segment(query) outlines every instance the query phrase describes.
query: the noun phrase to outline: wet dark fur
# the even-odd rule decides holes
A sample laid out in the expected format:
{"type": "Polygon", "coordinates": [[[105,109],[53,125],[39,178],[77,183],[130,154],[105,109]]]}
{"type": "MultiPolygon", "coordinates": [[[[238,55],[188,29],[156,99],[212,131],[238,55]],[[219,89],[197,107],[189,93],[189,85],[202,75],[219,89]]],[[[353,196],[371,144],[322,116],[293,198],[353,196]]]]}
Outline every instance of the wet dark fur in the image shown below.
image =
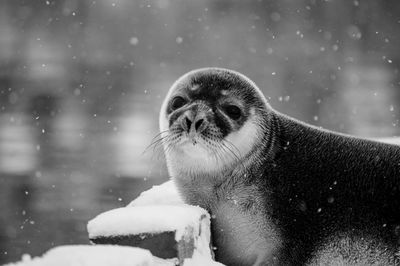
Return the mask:
{"type": "Polygon", "coordinates": [[[265,187],[267,204],[272,207],[269,214],[273,218],[274,222],[281,230],[284,243],[279,259],[286,264],[300,265],[308,261],[311,256],[326,239],[332,235],[344,233],[353,237],[370,237],[387,246],[393,257],[395,252],[399,250],[400,222],[400,147],[342,135],[318,129],[272,111],[274,123],[270,132],[266,132],[266,139],[270,133],[274,135],[276,152],[272,159],[267,156],[261,159],[266,163],[255,174],[264,178],[256,178],[261,187],[265,187]]]}
{"type": "MultiPolygon", "coordinates": [[[[245,103],[256,107],[262,118],[259,125],[264,131],[253,150],[243,161],[224,173],[220,173],[224,178],[222,183],[213,183],[213,174],[200,177],[188,171],[188,179],[175,178],[179,188],[188,203],[202,206],[214,214],[219,211],[220,206],[229,201],[229,197],[234,196],[240,199],[237,208],[239,212],[251,217],[256,212],[261,215],[278,230],[281,243],[274,254],[274,258],[263,259],[264,264],[289,265],[306,265],[327,241],[335,241],[333,236],[344,235],[350,239],[371,238],[389,254],[389,260],[393,265],[400,263],[394,256],[399,249],[400,223],[400,147],[344,135],[319,129],[283,115],[266,106],[254,93],[248,93],[244,90],[245,103]],[[196,185],[191,182],[197,178],[196,185]]],[[[212,70],[193,75],[192,83],[183,83],[176,86],[187,86],[196,83],[206,87],[211,85],[221,89],[235,89],[253,86],[236,76],[219,70],[212,70]]],[[[214,239],[217,244],[216,258],[230,265],[250,265],[255,263],[255,259],[243,260],[235,259],[230,251],[224,251],[224,246],[233,239],[224,240],[224,233],[219,230],[227,225],[220,226],[218,215],[212,222],[214,239]]],[[[205,99],[218,99],[218,95],[209,95],[219,90],[202,89],[197,96],[205,99]]],[[[269,232],[264,232],[263,238],[269,239],[269,232]]],[[[238,225],[232,221],[233,228],[238,225]]]]}

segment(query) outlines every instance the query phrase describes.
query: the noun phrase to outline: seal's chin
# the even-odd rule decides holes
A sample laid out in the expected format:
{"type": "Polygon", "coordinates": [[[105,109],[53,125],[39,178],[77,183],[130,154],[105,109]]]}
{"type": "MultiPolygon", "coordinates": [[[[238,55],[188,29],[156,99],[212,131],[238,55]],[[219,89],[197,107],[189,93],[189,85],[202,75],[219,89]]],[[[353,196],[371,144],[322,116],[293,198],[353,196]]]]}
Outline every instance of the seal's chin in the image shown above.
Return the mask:
{"type": "Polygon", "coordinates": [[[171,144],[171,149],[181,153],[185,156],[192,157],[206,157],[214,156],[215,152],[212,148],[212,140],[210,140],[200,134],[190,135],[192,134],[182,134],[176,138],[178,140],[171,144]]]}
{"type": "Polygon", "coordinates": [[[206,171],[206,172],[220,170],[225,166],[227,162],[235,159],[235,155],[229,154],[228,155],[229,149],[224,146],[223,141],[215,138],[209,137],[205,134],[199,133],[192,135],[188,134],[185,132],[179,132],[170,130],[168,137],[164,138],[164,149],[166,154],[167,162],[172,165],[174,169],[179,169],[183,167],[183,169],[197,172],[206,171]]]}
{"type": "Polygon", "coordinates": [[[214,157],[211,151],[205,146],[198,142],[194,143],[190,141],[183,143],[176,148],[181,151],[182,151],[182,156],[184,156],[191,159],[204,161],[214,157]]]}
{"type": "Polygon", "coordinates": [[[198,135],[200,134],[185,134],[187,135],[183,135],[180,140],[180,144],[183,146],[188,145],[194,145],[192,146],[200,145],[202,144],[202,140],[201,136],[198,135]]]}

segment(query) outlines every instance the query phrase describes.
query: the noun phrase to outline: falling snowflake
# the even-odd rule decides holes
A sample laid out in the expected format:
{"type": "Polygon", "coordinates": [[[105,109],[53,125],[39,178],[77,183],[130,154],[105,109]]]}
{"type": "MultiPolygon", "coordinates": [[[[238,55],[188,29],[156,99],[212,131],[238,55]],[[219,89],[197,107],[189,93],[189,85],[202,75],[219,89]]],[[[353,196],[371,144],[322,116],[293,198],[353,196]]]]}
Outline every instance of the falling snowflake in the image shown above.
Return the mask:
{"type": "Polygon", "coordinates": [[[176,39],[176,43],[181,44],[183,42],[183,38],[178,36],[176,39]]]}
{"type": "Polygon", "coordinates": [[[139,41],[137,37],[133,37],[129,39],[131,40],[129,41],[131,45],[137,46],[135,45],[137,45],[139,41]]]}

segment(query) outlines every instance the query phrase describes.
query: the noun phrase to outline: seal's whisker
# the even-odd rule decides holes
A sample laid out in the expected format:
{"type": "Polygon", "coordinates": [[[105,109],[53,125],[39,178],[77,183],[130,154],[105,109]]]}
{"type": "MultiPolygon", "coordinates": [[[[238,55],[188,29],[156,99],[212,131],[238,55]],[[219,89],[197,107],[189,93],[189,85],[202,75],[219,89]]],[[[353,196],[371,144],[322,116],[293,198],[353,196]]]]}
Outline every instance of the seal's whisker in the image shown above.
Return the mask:
{"type": "Polygon", "coordinates": [[[238,157],[242,157],[241,152],[236,146],[237,145],[235,145],[230,141],[226,139],[224,141],[231,145],[232,149],[233,147],[235,151],[236,150],[238,154],[238,157]]]}
{"type": "MultiPolygon", "coordinates": [[[[165,137],[162,137],[162,134],[169,132],[170,134],[171,130],[164,130],[157,134],[152,138],[151,142],[144,150],[142,154],[142,155],[148,151],[151,147],[158,146],[159,143],[162,142],[165,137]]],[[[168,134],[166,137],[167,137],[170,135],[168,134]]],[[[154,148],[153,151],[154,153],[154,148]]]]}
{"type": "Polygon", "coordinates": [[[228,150],[231,155],[233,155],[234,159],[238,162],[241,162],[241,160],[239,156],[241,155],[239,153],[239,155],[235,153],[234,149],[231,149],[234,145],[226,140],[225,139],[222,143],[224,147],[228,150]]]}
{"type": "Polygon", "coordinates": [[[211,152],[211,154],[215,160],[217,164],[221,164],[218,166],[223,166],[225,161],[223,159],[224,157],[221,150],[222,147],[220,142],[218,138],[213,134],[209,134],[206,136],[202,136],[202,138],[204,141],[204,145],[208,147],[211,152]],[[217,138],[218,140],[218,141],[216,140],[217,138]]]}
{"type": "Polygon", "coordinates": [[[164,130],[160,132],[153,137],[151,141],[153,142],[153,141],[163,134],[169,132],[173,131],[169,129],[165,130],[164,130]]]}
{"type": "Polygon", "coordinates": [[[234,144],[227,140],[225,140],[223,144],[225,145],[225,146],[231,153],[235,158],[236,160],[240,165],[245,173],[248,173],[248,169],[247,168],[244,164],[239,150],[238,149],[234,144]],[[234,152],[234,150],[237,150],[239,154],[239,155],[234,152]]]}
{"type": "MultiPolygon", "coordinates": [[[[218,152],[221,156],[221,161],[224,163],[226,163],[226,158],[227,156],[225,155],[229,155],[229,157],[232,157],[232,152],[228,149],[224,143],[220,143],[218,152]]],[[[234,155],[233,157],[235,157],[234,155]]]]}
{"type": "Polygon", "coordinates": [[[182,134],[179,133],[175,134],[166,139],[166,141],[164,143],[165,147],[164,145],[164,151],[166,155],[168,154],[173,147],[177,142],[177,140],[182,136],[180,135],[182,134]]]}
{"type": "Polygon", "coordinates": [[[214,147],[214,149],[212,149],[213,153],[213,154],[216,159],[217,164],[221,164],[218,166],[223,166],[225,163],[224,157],[222,153],[222,150],[223,148],[219,143],[218,147],[214,147]]]}
{"type": "Polygon", "coordinates": [[[161,137],[158,139],[154,141],[149,145],[148,145],[142,153],[142,155],[149,151],[152,147],[152,152],[155,152],[156,149],[162,147],[162,143],[168,138],[168,136],[166,137],[161,137]]]}

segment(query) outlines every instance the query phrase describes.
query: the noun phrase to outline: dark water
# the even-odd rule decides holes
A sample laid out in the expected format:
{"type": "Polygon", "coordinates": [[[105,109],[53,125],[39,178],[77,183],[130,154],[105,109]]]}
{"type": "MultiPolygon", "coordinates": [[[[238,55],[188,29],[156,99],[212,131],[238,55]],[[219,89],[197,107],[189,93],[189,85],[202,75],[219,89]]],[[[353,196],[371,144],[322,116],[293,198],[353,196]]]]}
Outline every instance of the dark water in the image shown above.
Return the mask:
{"type": "Polygon", "coordinates": [[[123,178],[101,178],[95,179],[82,176],[71,176],[60,179],[55,179],[50,176],[55,173],[46,173],[40,178],[29,176],[1,176],[0,181],[0,208],[2,213],[0,221],[0,263],[4,263],[19,260],[22,254],[40,255],[49,248],[59,245],[68,244],[89,243],[86,228],[87,221],[102,212],[113,208],[125,206],[144,189],[151,187],[156,181],[150,180],[123,178]]]}
{"type": "Polygon", "coordinates": [[[142,131],[145,124],[139,124],[138,119],[131,123],[133,118],[120,118],[111,119],[115,125],[112,131],[98,125],[109,118],[102,118],[98,122],[83,123],[77,127],[76,118],[62,126],[58,125],[60,117],[48,120],[42,133],[43,122],[38,128],[34,118],[18,118],[15,114],[14,119],[0,119],[0,264],[21,260],[22,254],[41,255],[52,247],[64,244],[89,244],[86,227],[88,221],[100,213],[115,208],[124,206],[140,194],[140,192],[164,181],[166,176],[165,169],[159,159],[154,158],[154,154],[143,154],[143,150],[150,142],[154,134],[150,132],[138,134],[134,132],[138,125],[142,131]],[[123,124],[136,125],[133,130],[123,124]],[[83,141],[78,137],[84,135],[83,141]]]}

